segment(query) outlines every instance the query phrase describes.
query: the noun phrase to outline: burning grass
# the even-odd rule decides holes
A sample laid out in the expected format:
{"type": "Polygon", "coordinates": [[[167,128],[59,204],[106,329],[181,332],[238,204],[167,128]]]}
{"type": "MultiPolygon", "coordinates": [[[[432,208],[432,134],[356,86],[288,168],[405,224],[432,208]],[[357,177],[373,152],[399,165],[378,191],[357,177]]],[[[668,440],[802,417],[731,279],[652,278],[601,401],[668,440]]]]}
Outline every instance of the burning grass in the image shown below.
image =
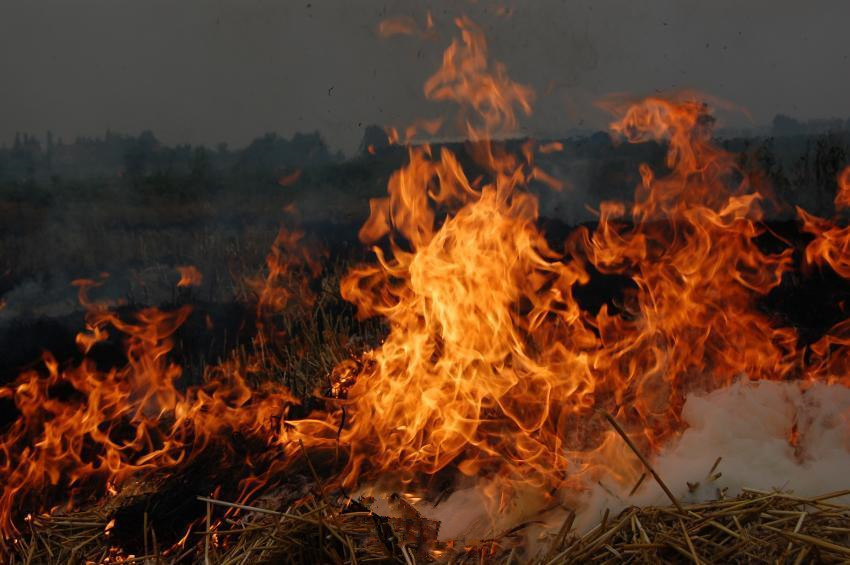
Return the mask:
{"type": "Polygon", "coordinates": [[[813,343],[802,342],[795,328],[762,309],[760,300],[781,286],[785,274],[825,267],[850,278],[847,227],[798,211],[809,240],[802,249],[776,235],[775,249],[759,243],[766,232],[758,183],[738,167],[735,155],[714,146],[710,109],[698,100],[653,97],[617,108],[611,131],[629,143],[656,141],[667,144],[666,168],[660,172],[642,164],[634,202],[605,202],[596,227],[577,229],[556,247],[539,226],[538,201],[528,187],[537,182],[559,191],[564,186],[536,165],[533,140],[513,152],[489,139],[507,134],[531,108],[532,90],[509,79],[504,66],[489,61],[483,32],[465,17],[455,22],[461,36],[445,50],[442,67],[425,85],[426,97],[458,103],[473,166],[468,170],[449,148],[408,147],[408,162],[388,180],[388,197],[373,200],[359,239],[371,245],[376,260],[351,266],[338,281],[340,296],[355,307],[359,322],[334,315],[326,287],[316,288],[329,257],[304,245],[300,232],[280,230],[260,275],[246,280],[255,310],[256,333],[248,346],[190,379],[170,354],[192,307],[146,308],[127,318],[87,295],[101,280],[77,280],[87,328],[76,337],[83,362],[62,365],[50,355],[0,391],[19,413],[0,438],[0,527],[9,559],[18,562],[299,562],[536,561],[543,563],[599,561],[825,561],[847,557],[848,509],[832,501],[847,492],[803,499],[787,493],[744,490],[738,498],[686,505],[674,495],[651,461],[688,434],[685,406],[689,393],[733,391],[740,378],[793,385],[799,411],[786,407],[790,391],[774,389],[764,421],[772,452],[805,472],[807,452],[843,465],[850,459],[849,404],[833,393],[850,385],[850,322],[838,322],[813,343]],[[629,508],[593,527],[573,526],[577,511],[589,512],[579,497],[600,486],[611,494],[638,481],[640,474],[650,474],[674,506],[629,508]],[[441,503],[434,490],[460,493],[462,483],[478,495],[488,524],[457,517],[462,535],[439,537],[440,521],[412,503],[419,497],[435,508],[441,503]],[[630,281],[620,300],[589,311],[574,296],[597,273],[630,281]],[[104,367],[88,355],[113,334],[122,336],[124,362],[104,367]],[[831,452],[807,451],[810,430],[823,431],[831,452]],[[372,498],[369,488],[390,490],[385,509],[372,498]],[[546,528],[554,510],[568,512],[559,529],[546,528]]]}
{"type": "Polygon", "coordinates": [[[115,547],[114,522],[107,507],[28,519],[29,533],[16,540],[9,563],[154,563],[161,564],[198,563],[222,564],[257,563],[533,563],[537,564],[588,563],[845,563],[850,555],[850,506],[834,502],[850,495],[850,490],[803,498],[784,492],[746,489],[739,496],[700,503],[652,507],[628,507],[615,516],[606,511],[601,521],[583,533],[573,530],[574,513],[569,514],[558,532],[541,541],[533,555],[526,552],[523,524],[492,539],[463,544],[436,540],[439,525],[411,511],[404,517],[386,517],[369,510],[368,503],[326,494],[314,484],[312,493],[281,509],[268,497],[251,506],[203,497],[198,499],[206,505],[206,517],[196,530],[188,531],[180,544],[164,549],[157,540],[157,523],[145,515],[138,534],[144,547],[140,554],[128,554],[115,547]]]}

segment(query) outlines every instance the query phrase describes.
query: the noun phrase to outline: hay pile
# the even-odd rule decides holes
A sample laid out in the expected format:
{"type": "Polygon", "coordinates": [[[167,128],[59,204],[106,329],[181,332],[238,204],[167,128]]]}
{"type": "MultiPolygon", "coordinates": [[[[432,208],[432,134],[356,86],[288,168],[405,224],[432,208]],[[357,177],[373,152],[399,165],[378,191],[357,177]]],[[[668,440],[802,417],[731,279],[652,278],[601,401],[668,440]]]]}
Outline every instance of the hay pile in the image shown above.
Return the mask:
{"type": "Polygon", "coordinates": [[[739,497],[683,506],[628,508],[613,519],[606,515],[602,522],[583,535],[565,537],[558,551],[551,552],[546,563],[686,563],[843,563],[850,560],[850,506],[833,503],[834,499],[850,495],[850,490],[812,498],[800,498],[787,493],[745,489],[739,497]]]}
{"type": "MultiPolygon", "coordinates": [[[[556,534],[548,536],[542,549],[530,554],[524,523],[494,538],[465,544],[438,540],[439,523],[421,516],[402,496],[390,496],[387,511],[372,511],[373,498],[354,499],[325,487],[305,452],[309,478],[265,495],[250,506],[207,497],[196,497],[195,508],[206,508],[205,516],[192,522],[184,534],[166,531],[174,524],[163,524],[148,515],[152,497],[171,499],[168,487],[149,480],[86,510],[27,517],[27,531],[1,549],[2,562],[16,564],[118,563],[170,564],[197,563],[227,565],[263,563],[508,563],[558,564],[563,563],[754,563],[785,564],[850,562],[850,506],[839,501],[850,500],[850,489],[807,499],[786,492],[745,489],[733,499],[720,492],[716,501],[682,505],[610,414],[603,414],[670,498],[670,507],[628,507],[614,517],[607,511],[599,524],[584,533],[573,528],[575,514],[570,513],[556,534]],[[163,544],[164,534],[170,534],[171,543],[163,544]]],[[[179,501],[167,500],[167,506],[179,505],[179,501]]]]}
{"type": "Polygon", "coordinates": [[[306,497],[282,511],[200,497],[208,513],[181,541],[164,549],[157,540],[156,525],[145,517],[140,534],[144,551],[133,555],[119,548],[112,534],[114,522],[105,509],[30,518],[28,534],[15,541],[6,557],[9,563],[135,563],[158,564],[195,563],[226,564],[281,563],[512,563],[529,562],[543,564],[574,563],[837,563],[850,561],[850,507],[833,501],[850,495],[850,490],[812,498],[801,498],[788,493],[747,489],[737,497],[696,504],[662,507],[628,508],[616,516],[606,515],[599,524],[583,534],[572,530],[572,514],[542,552],[528,556],[523,547],[524,532],[519,528],[497,538],[466,547],[437,540],[439,524],[423,518],[399,498],[401,517],[385,517],[369,511],[369,500],[331,499],[320,493],[306,497]]]}

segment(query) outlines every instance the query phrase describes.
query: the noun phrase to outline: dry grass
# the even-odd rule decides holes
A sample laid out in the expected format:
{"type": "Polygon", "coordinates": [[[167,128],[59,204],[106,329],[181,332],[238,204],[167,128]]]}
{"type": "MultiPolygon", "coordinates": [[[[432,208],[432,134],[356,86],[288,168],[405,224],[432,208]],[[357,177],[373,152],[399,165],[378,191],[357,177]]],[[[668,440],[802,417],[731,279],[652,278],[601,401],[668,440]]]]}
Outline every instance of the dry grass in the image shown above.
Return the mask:
{"type": "MultiPolygon", "coordinates": [[[[736,497],[685,505],[672,498],[670,507],[627,508],[615,516],[608,514],[589,531],[575,531],[572,514],[538,553],[528,555],[522,528],[472,546],[435,541],[437,525],[414,514],[398,519],[370,512],[367,501],[352,500],[337,492],[326,492],[317,476],[310,474],[311,489],[291,501],[293,493],[271,492],[247,505],[207,497],[199,499],[206,514],[187,518],[183,543],[163,545],[164,531],[154,515],[142,514],[132,555],[115,536],[115,516],[128,500],[146,496],[146,492],[122,493],[106,502],[73,511],[58,510],[26,520],[21,536],[0,552],[0,562],[13,564],[122,563],[168,564],[189,563],[221,564],[260,563],[536,563],[769,563],[850,562],[850,507],[836,502],[850,491],[807,499],[787,493],[746,490],[736,497]]],[[[152,213],[149,226],[123,227],[110,211],[80,209],[62,212],[63,218],[75,218],[73,227],[41,219],[49,227],[37,236],[6,234],[8,268],[30,272],[81,270],[86,273],[125,268],[131,272],[127,290],[132,302],[156,303],[151,279],[165,292],[173,292],[175,263],[196,264],[204,275],[208,299],[251,302],[250,291],[242,282],[257,272],[277,228],[270,224],[216,224],[215,229],[205,229],[206,216],[193,225],[175,222],[162,229],[162,218],[152,213]],[[155,265],[140,272],[137,265],[155,265]],[[52,249],[51,257],[37,250],[52,249]]],[[[338,363],[381,336],[380,324],[362,324],[339,312],[337,280],[345,265],[330,266],[315,306],[280,315],[273,323],[287,339],[285,344],[267,342],[261,333],[252,351],[234,352],[258,361],[257,373],[281,382],[306,399],[338,363]]]]}
{"type": "Polygon", "coordinates": [[[582,535],[567,536],[541,563],[657,563],[661,562],[726,563],[843,563],[850,559],[850,506],[833,503],[832,499],[849,495],[850,490],[812,498],[800,498],[787,493],[746,489],[739,497],[683,506],[683,513],[675,507],[628,508],[614,518],[606,516],[601,523],[582,535]]]}
{"type": "Polygon", "coordinates": [[[850,494],[850,490],[811,498],[798,497],[788,493],[745,489],[738,497],[684,505],[681,512],[675,506],[638,508],[629,507],[616,516],[605,515],[601,522],[582,534],[572,530],[572,514],[542,552],[528,556],[518,542],[520,530],[470,548],[436,540],[436,524],[411,514],[404,518],[387,518],[370,512],[367,503],[329,496],[316,486],[311,494],[282,509],[274,509],[271,496],[254,506],[201,497],[208,510],[181,544],[165,549],[158,545],[155,525],[145,518],[141,535],[145,552],[131,556],[113,545],[109,513],[115,506],[30,519],[28,534],[15,541],[8,562],[49,564],[118,562],[156,564],[198,563],[221,564],[274,563],[533,563],[550,565],[565,563],[846,563],[850,557],[850,507],[833,501],[850,494]]]}
{"type": "MultiPolygon", "coordinates": [[[[185,531],[169,532],[137,502],[164,490],[153,480],[137,484],[104,501],[73,511],[57,510],[28,518],[19,538],[0,551],[0,562],[13,564],[122,563],[166,564],[331,563],[534,563],[538,564],[583,563],[837,563],[850,561],[850,507],[835,501],[850,498],[850,490],[807,499],[789,493],[746,490],[736,497],[683,505],[670,494],[671,505],[663,507],[630,507],[615,515],[607,513],[599,524],[586,531],[575,531],[571,513],[557,532],[551,532],[540,550],[530,554],[523,526],[472,546],[437,540],[438,525],[405,506],[391,517],[369,511],[369,501],[349,499],[343,492],[327,490],[307,457],[305,468],[288,470],[304,488],[279,487],[246,504],[199,496],[195,514],[185,516],[185,531]],[[120,512],[132,504],[142,513],[136,530],[128,533],[120,512]],[[123,529],[119,540],[115,530],[123,529]]],[[[344,336],[380,335],[380,326],[363,325],[339,313],[335,290],[343,264],[329,270],[314,305],[284,312],[271,322],[289,338],[280,343],[257,341],[250,353],[263,377],[283,381],[305,399],[318,386],[317,375],[328,375],[336,364],[364,346],[344,336]]],[[[633,444],[629,444],[663,488],[665,484],[633,444]]],[[[612,417],[603,414],[627,442],[627,437],[612,417]]]]}

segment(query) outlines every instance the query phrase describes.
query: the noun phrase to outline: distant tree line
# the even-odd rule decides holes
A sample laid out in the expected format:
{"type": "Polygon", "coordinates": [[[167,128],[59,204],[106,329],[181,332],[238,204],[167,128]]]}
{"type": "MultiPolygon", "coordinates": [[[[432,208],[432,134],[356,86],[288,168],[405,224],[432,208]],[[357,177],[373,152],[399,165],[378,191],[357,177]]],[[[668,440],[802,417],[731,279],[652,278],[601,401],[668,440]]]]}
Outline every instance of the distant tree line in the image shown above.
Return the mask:
{"type": "MultiPolygon", "coordinates": [[[[403,147],[390,145],[382,127],[367,126],[357,155],[347,159],[329,149],[319,133],[298,133],[289,138],[272,133],[261,136],[242,149],[232,149],[222,142],[214,148],[184,144],[167,147],[148,130],[137,135],[124,135],[107,131],[102,138],[78,138],[69,143],[54,138],[50,131],[40,139],[27,134],[16,134],[10,145],[0,145],[0,200],[51,201],[56,198],[95,198],[107,191],[119,190],[144,199],[178,198],[194,199],[219,190],[242,191],[252,189],[278,190],[286,178],[311,188],[311,193],[321,199],[319,187],[333,187],[355,199],[382,194],[390,174],[404,163],[407,154],[403,147]]],[[[803,122],[778,114],[769,129],[746,132],[718,132],[719,143],[740,156],[741,170],[765,180],[757,189],[775,196],[786,205],[773,213],[779,216],[794,215],[789,205],[799,205],[815,213],[831,213],[837,173],[850,164],[850,120],[815,120],[803,122]]],[[[638,165],[644,161],[654,167],[663,167],[665,149],[656,143],[634,144],[614,143],[605,132],[560,139],[568,150],[540,157],[540,162],[554,174],[581,188],[574,201],[563,204],[571,209],[597,206],[601,200],[629,200],[639,180],[638,165]]],[[[463,155],[463,143],[447,143],[460,157],[466,170],[476,174],[475,164],[463,155]]],[[[508,141],[509,148],[519,151],[523,140],[508,141]]]]}
{"type": "Polygon", "coordinates": [[[254,140],[244,148],[232,150],[224,142],[213,148],[183,144],[168,146],[160,142],[152,132],[144,131],[137,135],[119,134],[107,131],[103,137],[79,137],[69,143],[56,138],[48,131],[43,140],[29,134],[17,133],[10,145],[0,146],[0,184],[43,185],[73,179],[120,179],[123,183],[138,187],[152,180],[168,178],[207,183],[214,179],[234,175],[244,179],[263,179],[272,180],[296,167],[308,167],[337,162],[342,159],[341,154],[332,152],[318,132],[310,133],[297,133],[288,139],[274,133],[268,133],[254,140]]]}
{"type": "Polygon", "coordinates": [[[783,114],[777,114],[774,118],[771,125],[771,136],[814,135],[844,131],[850,130],[850,117],[845,120],[839,118],[821,119],[816,119],[805,121],[798,120],[783,114]]]}

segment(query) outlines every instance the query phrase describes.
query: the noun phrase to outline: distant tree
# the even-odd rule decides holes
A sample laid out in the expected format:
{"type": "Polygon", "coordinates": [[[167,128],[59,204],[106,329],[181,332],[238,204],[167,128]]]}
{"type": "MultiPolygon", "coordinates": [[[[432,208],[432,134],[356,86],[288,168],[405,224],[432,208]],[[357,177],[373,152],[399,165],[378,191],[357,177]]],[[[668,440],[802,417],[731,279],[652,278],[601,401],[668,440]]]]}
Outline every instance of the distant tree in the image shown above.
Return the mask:
{"type": "Polygon", "coordinates": [[[52,167],[52,162],[54,151],[54,147],[53,136],[52,131],[48,130],[46,136],[46,162],[48,170],[52,167]]]}
{"type": "Polygon", "coordinates": [[[284,141],[284,147],[286,152],[285,161],[285,166],[294,166],[299,164],[306,165],[311,165],[325,163],[332,160],[332,157],[328,147],[318,131],[310,133],[295,133],[289,142],[284,141]]]}
{"type": "Polygon", "coordinates": [[[844,149],[837,138],[831,135],[823,135],[817,139],[815,148],[814,170],[815,184],[818,189],[817,193],[820,199],[818,203],[820,209],[824,209],[826,206],[825,199],[832,200],[833,187],[835,186],[835,180],[839,172],[847,164],[847,156],[844,149]]]}
{"type": "Polygon", "coordinates": [[[799,121],[783,114],[778,114],[773,118],[772,127],[774,135],[782,136],[785,135],[794,135],[803,133],[803,126],[799,121]]]}
{"type": "Polygon", "coordinates": [[[194,181],[203,182],[207,181],[211,175],[211,163],[209,154],[206,148],[199,146],[194,149],[191,164],[191,176],[194,181]]]}
{"type": "Polygon", "coordinates": [[[130,178],[132,182],[137,183],[149,170],[153,164],[156,150],[159,144],[152,132],[146,130],[140,134],[137,138],[129,142],[124,154],[124,168],[126,175],[130,178]]]}
{"type": "Polygon", "coordinates": [[[587,140],[588,147],[595,151],[610,151],[613,147],[611,135],[609,133],[601,131],[597,131],[590,136],[587,140]]]}
{"type": "Polygon", "coordinates": [[[28,182],[33,182],[39,165],[42,163],[43,157],[40,143],[37,138],[28,134],[16,132],[14,143],[9,155],[10,159],[9,166],[10,174],[17,177],[25,177],[28,182]]]}
{"type": "Polygon", "coordinates": [[[333,158],[326,144],[318,132],[311,133],[295,133],[290,141],[274,133],[268,133],[254,140],[240,153],[236,166],[238,172],[262,178],[272,178],[277,179],[281,173],[293,167],[302,167],[331,162],[333,158]]]}

